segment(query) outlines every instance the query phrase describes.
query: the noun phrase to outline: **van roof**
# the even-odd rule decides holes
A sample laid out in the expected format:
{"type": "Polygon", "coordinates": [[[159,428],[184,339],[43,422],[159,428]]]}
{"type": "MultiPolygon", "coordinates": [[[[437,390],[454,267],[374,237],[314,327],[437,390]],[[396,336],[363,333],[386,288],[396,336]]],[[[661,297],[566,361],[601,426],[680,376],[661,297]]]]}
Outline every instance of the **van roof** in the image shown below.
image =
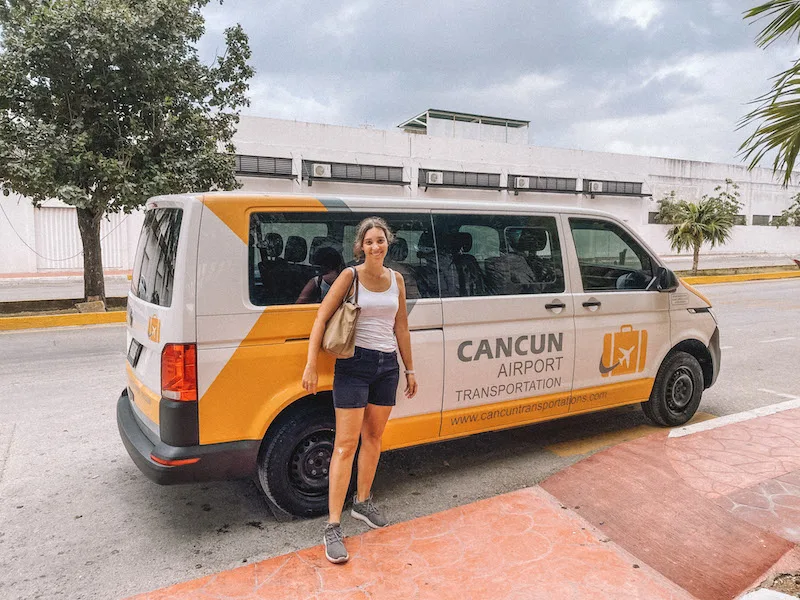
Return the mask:
{"type": "Polygon", "coordinates": [[[316,202],[328,208],[335,209],[380,207],[388,209],[398,209],[407,210],[416,208],[420,210],[441,209],[460,209],[469,208],[474,210],[510,212],[522,210],[534,210],[538,212],[558,213],[582,215],[593,215],[616,218],[613,214],[600,210],[575,207],[540,204],[525,202],[490,202],[485,200],[416,198],[344,195],[340,196],[328,195],[284,194],[253,192],[230,191],[228,192],[212,192],[157,196],[148,200],[148,207],[163,201],[175,202],[193,200],[217,206],[247,204],[251,208],[258,205],[286,201],[295,206],[307,202],[316,202]]]}

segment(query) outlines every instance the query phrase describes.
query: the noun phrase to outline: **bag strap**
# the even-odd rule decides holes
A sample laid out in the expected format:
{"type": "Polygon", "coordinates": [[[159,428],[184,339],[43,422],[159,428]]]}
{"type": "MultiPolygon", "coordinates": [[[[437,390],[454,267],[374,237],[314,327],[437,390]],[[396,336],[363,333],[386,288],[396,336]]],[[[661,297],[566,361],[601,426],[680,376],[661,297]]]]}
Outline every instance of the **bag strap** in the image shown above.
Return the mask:
{"type": "Polygon", "coordinates": [[[352,285],[354,288],[354,304],[358,305],[358,275],[356,267],[352,267],[354,275],[354,277],[352,285]]]}
{"type": "Polygon", "coordinates": [[[358,305],[358,275],[356,267],[352,267],[354,275],[354,277],[350,287],[347,293],[342,300],[342,304],[345,304],[352,296],[354,305],[358,305]]]}

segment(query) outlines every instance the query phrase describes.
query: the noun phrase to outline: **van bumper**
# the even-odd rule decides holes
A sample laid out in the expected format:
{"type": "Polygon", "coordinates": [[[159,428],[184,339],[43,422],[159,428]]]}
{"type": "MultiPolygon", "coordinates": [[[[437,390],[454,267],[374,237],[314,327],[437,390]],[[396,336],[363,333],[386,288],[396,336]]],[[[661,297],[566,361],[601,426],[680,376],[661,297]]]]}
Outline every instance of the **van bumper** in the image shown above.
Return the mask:
{"type": "Polygon", "coordinates": [[[256,472],[258,452],[261,444],[260,440],[249,440],[216,444],[188,446],[173,446],[160,442],[154,445],[143,431],[140,423],[131,406],[126,388],[120,395],[117,405],[117,423],[123,444],[136,465],[150,480],[162,485],[208,481],[240,479],[250,477],[256,472]],[[175,466],[162,465],[152,459],[151,454],[163,460],[180,460],[200,458],[197,462],[175,466]]]}
{"type": "Polygon", "coordinates": [[[721,363],[721,358],[720,339],[719,328],[717,327],[711,337],[708,348],[712,361],[712,376],[711,381],[708,387],[714,384],[720,371],[721,363]]]}

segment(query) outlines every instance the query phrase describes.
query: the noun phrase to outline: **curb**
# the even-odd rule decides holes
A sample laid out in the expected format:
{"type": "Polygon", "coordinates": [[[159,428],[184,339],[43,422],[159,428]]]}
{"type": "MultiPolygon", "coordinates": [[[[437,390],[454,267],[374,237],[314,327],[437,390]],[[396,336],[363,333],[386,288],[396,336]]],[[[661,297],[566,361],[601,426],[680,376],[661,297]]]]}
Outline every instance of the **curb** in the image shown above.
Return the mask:
{"type": "Polygon", "coordinates": [[[127,312],[123,311],[115,311],[111,312],[56,315],[50,315],[15,317],[6,317],[0,318],[0,331],[7,331],[44,328],[76,326],[101,324],[122,323],[126,322],[127,312]]]}
{"type": "Polygon", "coordinates": [[[681,280],[691,285],[700,284],[708,284],[740,282],[763,280],[769,280],[800,277],[800,271],[788,271],[786,272],[781,271],[777,272],[755,273],[747,273],[727,275],[699,276],[690,276],[680,277],[681,280]]]}

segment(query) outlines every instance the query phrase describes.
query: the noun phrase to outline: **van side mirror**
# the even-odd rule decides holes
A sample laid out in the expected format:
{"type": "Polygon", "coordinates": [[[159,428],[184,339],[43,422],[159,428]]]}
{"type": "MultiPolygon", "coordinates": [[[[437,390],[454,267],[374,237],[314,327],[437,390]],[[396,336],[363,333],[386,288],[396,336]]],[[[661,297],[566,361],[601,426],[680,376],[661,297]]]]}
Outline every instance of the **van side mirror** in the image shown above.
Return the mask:
{"type": "Polygon", "coordinates": [[[677,289],[679,284],[678,279],[674,272],[665,267],[657,267],[654,279],[654,285],[650,288],[662,292],[673,292],[677,289]]]}

